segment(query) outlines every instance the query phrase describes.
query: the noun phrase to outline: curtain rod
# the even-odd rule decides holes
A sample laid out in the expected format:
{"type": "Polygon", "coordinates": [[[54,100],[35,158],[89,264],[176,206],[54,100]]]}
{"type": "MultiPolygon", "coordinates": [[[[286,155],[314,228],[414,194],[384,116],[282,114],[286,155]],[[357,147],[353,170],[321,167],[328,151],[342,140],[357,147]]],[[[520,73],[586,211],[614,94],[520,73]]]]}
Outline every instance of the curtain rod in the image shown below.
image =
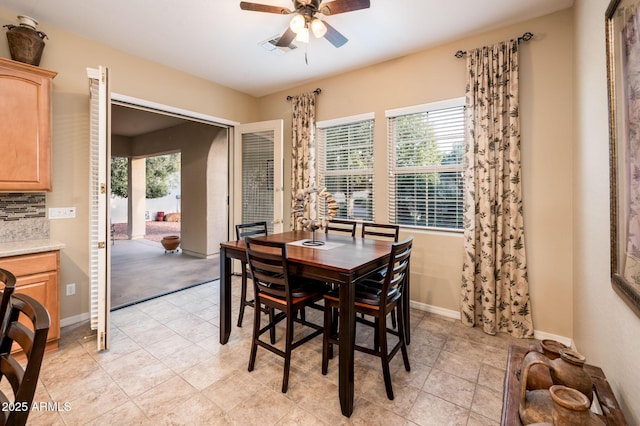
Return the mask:
{"type": "MultiPolygon", "coordinates": [[[[532,39],[534,35],[533,33],[529,32],[525,32],[524,34],[517,39],[518,43],[522,41],[528,41],[532,39]]],[[[453,55],[457,58],[460,58],[464,57],[467,53],[466,51],[459,50],[453,55]]]]}
{"type": "MultiPolygon", "coordinates": [[[[321,89],[320,88],[316,88],[313,92],[314,93],[317,95],[319,95],[321,93],[321,89]]],[[[293,98],[293,96],[287,96],[286,99],[287,101],[291,101],[293,98]]]]}

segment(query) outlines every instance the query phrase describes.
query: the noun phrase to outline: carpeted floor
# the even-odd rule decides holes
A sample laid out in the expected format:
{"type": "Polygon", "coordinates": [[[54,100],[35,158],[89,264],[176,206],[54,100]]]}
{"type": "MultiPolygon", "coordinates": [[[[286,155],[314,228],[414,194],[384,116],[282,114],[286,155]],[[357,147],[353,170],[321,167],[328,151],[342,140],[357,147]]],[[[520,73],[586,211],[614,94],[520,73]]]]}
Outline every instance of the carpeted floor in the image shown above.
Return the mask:
{"type": "Polygon", "coordinates": [[[145,239],[131,240],[114,238],[111,248],[111,303],[112,309],[116,309],[206,282],[218,279],[219,275],[219,258],[203,259],[185,255],[182,251],[166,252],[158,241],[165,235],[179,235],[179,222],[177,233],[175,227],[176,222],[147,222],[147,230],[148,236],[157,240],[145,239]]]}

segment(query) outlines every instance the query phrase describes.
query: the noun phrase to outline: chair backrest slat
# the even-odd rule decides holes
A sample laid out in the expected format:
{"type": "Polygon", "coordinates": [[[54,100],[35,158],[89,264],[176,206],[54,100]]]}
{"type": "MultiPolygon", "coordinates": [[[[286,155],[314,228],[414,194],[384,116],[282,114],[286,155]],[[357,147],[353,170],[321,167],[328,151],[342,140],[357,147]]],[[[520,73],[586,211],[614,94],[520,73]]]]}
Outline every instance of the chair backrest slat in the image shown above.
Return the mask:
{"type": "Polygon", "coordinates": [[[353,221],[346,220],[340,219],[333,219],[327,222],[325,226],[325,233],[333,233],[350,234],[353,238],[355,235],[357,222],[353,221]]]}
{"type": "Polygon", "coordinates": [[[248,237],[264,236],[268,235],[267,222],[265,221],[258,221],[260,222],[245,223],[236,225],[235,229],[236,231],[236,239],[239,240],[248,237]]]}
{"type": "Polygon", "coordinates": [[[362,238],[374,237],[374,238],[397,242],[399,238],[399,225],[389,224],[384,224],[368,222],[362,222],[361,234],[362,238]]]}

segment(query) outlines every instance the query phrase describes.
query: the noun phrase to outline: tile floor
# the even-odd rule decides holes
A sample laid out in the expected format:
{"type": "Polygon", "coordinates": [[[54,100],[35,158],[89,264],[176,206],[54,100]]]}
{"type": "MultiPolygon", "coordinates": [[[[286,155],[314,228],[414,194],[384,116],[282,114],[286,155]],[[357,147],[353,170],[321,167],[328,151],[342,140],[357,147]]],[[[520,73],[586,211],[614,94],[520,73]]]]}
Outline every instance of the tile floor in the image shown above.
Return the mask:
{"type": "Polygon", "coordinates": [[[135,240],[116,240],[111,247],[111,304],[113,308],[123,306],[155,296],[188,287],[195,284],[219,278],[219,262],[218,257],[207,259],[193,257],[185,254],[180,250],[176,252],[166,252],[160,242],[145,239],[135,240]]]}
{"type": "MultiPolygon", "coordinates": [[[[87,322],[63,328],[59,352],[45,355],[35,402],[58,403],[59,410],[31,412],[28,425],[343,425],[499,425],[501,415],[503,378],[509,344],[529,345],[530,341],[513,339],[505,335],[489,336],[476,329],[465,328],[458,321],[412,309],[412,342],[409,348],[411,371],[405,372],[400,354],[392,361],[392,379],[396,398],[390,402],[386,397],[379,360],[369,355],[355,353],[355,409],[350,419],[341,415],[337,387],[337,358],[330,362],[328,376],[321,375],[321,336],[294,350],[288,393],[281,394],[282,359],[259,347],[255,371],[247,372],[252,311],[248,308],[242,329],[234,326],[228,345],[219,345],[219,295],[216,281],[113,312],[111,347],[110,351],[98,352],[87,322]]],[[[358,328],[357,341],[368,341],[371,336],[368,330],[358,328]]],[[[233,290],[238,290],[240,280],[236,276],[233,290]]]]}

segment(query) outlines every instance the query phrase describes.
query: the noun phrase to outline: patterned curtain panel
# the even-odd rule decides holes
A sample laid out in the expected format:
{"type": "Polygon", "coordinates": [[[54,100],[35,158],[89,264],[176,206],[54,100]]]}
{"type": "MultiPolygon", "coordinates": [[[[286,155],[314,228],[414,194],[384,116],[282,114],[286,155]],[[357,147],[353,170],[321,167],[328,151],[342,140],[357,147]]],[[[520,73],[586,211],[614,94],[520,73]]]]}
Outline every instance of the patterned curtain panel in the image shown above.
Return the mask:
{"type": "Polygon", "coordinates": [[[518,85],[518,41],[513,40],[469,51],[467,55],[466,114],[466,135],[464,163],[464,258],[461,293],[461,315],[463,323],[470,326],[481,325],[486,333],[493,335],[499,332],[507,332],[516,337],[527,338],[533,337],[533,330],[525,250],[521,180],[519,100],[518,85]]]}
{"type": "MultiPolygon", "coordinates": [[[[298,227],[294,215],[295,197],[299,189],[303,189],[316,185],[315,144],[315,110],[316,94],[311,92],[292,97],[292,165],[291,200],[292,198],[291,229],[296,230],[298,227]]],[[[306,205],[306,217],[312,219],[316,218],[316,205],[315,194],[311,194],[306,205]]]]}

